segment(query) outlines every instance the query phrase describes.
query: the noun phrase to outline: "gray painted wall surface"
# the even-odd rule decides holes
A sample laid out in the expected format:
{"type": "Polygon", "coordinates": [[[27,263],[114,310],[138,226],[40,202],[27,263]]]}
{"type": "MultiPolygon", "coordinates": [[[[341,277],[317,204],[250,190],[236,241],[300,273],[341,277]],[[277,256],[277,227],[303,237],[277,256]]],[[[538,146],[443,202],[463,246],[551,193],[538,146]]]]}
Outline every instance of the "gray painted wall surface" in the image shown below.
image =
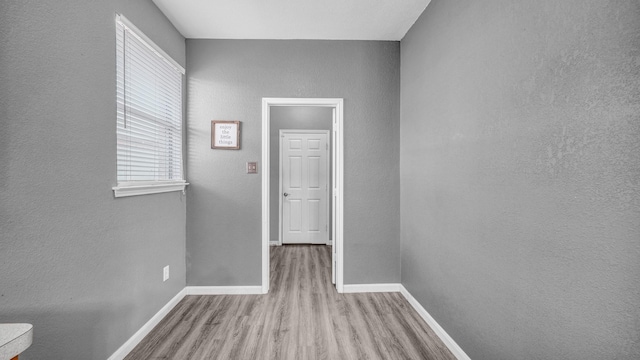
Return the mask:
{"type": "Polygon", "coordinates": [[[606,2],[593,0],[491,1],[434,0],[401,43],[402,68],[401,115],[402,283],[473,359],[640,359],[640,103],[640,3],[636,0],[606,2]]]}
{"type": "MultiPolygon", "coordinates": [[[[279,131],[289,129],[318,130],[329,130],[329,144],[331,150],[332,111],[332,108],[324,107],[282,106],[271,106],[270,121],[270,194],[271,199],[270,208],[270,241],[278,241],[279,235],[279,199],[281,195],[279,189],[279,165],[280,161],[279,152],[279,131]]],[[[329,175],[329,187],[331,188],[332,171],[331,170],[331,155],[332,151],[330,150],[328,159],[330,168],[329,175]]],[[[331,215],[329,215],[329,237],[331,240],[331,215]]],[[[332,197],[330,195],[329,200],[329,210],[331,214],[331,201],[332,197]]]]}
{"type": "Polygon", "coordinates": [[[34,344],[19,359],[106,359],[185,286],[185,198],[179,192],[119,199],[114,199],[111,187],[116,185],[115,12],[123,13],[179,63],[185,64],[185,41],[151,1],[75,1],[57,2],[21,0],[0,3],[0,249],[0,322],[26,322],[34,324],[34,344]],[[163,265],[171,266],[171,279],[162,283],[163,265]]]}
{"type": "Polygon", "coordinates": [[[187,40],[187,61],[189,88],[188,109],[188,179],[191,184],[188,191],[187,224],[187,284],[192,285],[261,285],[261,175],[245,175],[245,161],[261,161],[261,102],[263,97],[336,97],[345,99],[345,283],[375,283],[396,282],[400,281],[399,235],[399,42],[337,41],[187,40]],[[213,119],[242,121],[242,150],[210,150],[210,123],[213,119]]]}

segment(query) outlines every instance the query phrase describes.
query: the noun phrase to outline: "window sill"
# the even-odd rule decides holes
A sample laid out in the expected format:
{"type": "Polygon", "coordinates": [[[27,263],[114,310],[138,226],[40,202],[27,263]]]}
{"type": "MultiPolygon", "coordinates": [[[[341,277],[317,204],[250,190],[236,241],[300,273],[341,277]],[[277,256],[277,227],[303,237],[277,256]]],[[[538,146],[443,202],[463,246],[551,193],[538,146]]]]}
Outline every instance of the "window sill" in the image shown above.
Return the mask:
{"type": "Polygon", "coordinates": [[[184,181],[179,182],[137,182],[121,183],[117,186],[113,188],[115,198],[124,197],[142,195],[161,193],[177,191],[181,191],[184,193],[185,189],[188,184],[184,181]]]}

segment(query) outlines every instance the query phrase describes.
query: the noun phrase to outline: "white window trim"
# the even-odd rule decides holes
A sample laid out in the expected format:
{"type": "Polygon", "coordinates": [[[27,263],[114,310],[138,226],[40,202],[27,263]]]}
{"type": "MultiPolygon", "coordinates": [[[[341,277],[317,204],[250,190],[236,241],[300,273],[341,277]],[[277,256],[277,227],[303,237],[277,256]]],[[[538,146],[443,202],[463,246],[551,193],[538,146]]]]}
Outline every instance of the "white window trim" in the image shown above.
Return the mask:
{"type": "MultiPolygon", "coordinates": [[[[113,189],[115,198],[143,195],[180,191],[184,194],[186,190],[186,186],[190,184],[184,180],[175,180],[171,181],[141,181],[119,182],[113,189]]],[[[126,27],[130,28],[133,32],[149,49],[157,54],[183,75],[185,74],[185,69],[173,59],[150,39],[124,16],[120,14],[116,14],[116,22],[120,23],[126,27]]]]}
{"type": "Polygon", "coordinates": [[[122,182],[118,184],[119,185],[113,188],[115,198],[160,193],[177,191],[181,191],[184,193],[187,185],[190,185],[185,181],[150,181],[148,182],[139,181],[135,182],[122,182]]]}
{"type": "Polygon", "coordinates": [[[127,27],[132,30],[133,34],[141,40],[149,49],[157,54],[167,62],[179,72],[184,75],[186,72],[184,68],[172,58],[133,24],[132,22],[122,15],[116,13],[116,21],[127,27]]]}

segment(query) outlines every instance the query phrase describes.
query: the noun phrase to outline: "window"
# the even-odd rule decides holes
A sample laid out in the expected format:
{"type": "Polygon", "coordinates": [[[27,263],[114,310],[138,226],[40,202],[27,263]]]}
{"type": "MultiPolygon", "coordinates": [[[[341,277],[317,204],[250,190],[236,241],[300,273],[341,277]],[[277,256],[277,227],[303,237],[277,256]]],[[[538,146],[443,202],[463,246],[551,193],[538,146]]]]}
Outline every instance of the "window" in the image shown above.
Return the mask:
{"type": "Polygon", "coordinates": [[[117,127],[117,186],[113,188],[116,197],[184,190],[186,184],[183,174],[182,141],[182,81],[184,69],[173,60],[124,17],[119,14],[116,19],[117,127]]]}

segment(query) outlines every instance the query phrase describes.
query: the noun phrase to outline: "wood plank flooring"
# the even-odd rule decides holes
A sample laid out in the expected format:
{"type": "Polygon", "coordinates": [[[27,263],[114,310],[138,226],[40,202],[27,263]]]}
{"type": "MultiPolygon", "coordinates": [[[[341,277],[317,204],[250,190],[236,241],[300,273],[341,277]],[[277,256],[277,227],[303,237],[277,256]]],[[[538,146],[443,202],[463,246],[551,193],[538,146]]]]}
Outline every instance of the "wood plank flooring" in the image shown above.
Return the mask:
{"type": "Polygon", "coordinates": [[[321,245],[288,245],[271,248],[270,293],[265,295],[186,296],[126,358],[127,360],[144,359],[292,359],[300,360],[333,359],[456,359],[400,293],[380,293],[338,294],[331,282],[331,260],[330,247],[321,245]]]}

